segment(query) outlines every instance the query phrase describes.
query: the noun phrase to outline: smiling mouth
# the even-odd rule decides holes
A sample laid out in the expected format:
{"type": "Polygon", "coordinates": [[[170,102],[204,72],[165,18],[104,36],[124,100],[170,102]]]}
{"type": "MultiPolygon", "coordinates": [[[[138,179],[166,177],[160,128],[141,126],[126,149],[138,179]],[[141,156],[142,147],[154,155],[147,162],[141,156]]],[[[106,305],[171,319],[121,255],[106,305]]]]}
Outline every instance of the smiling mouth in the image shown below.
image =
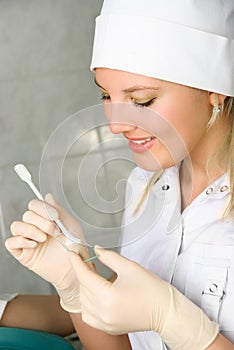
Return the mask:
{"type": "Polygon", "coordinates": [[[154,137],[149,137],[145,139],[140,139],[134,140],[135,139],[130,139],[128,140],[136,144],[143,144],[152,140],[153,138],[154,137]]]}
{"type": "Polygon", "coordinates": [[[156,137],[146,137],[148,138],[140,139],[134,139],[128,138],[129,144],[130,149],[134,152],[137,153],[141,153],[146,151],[150,149],[155,143],[157,139],[156,137]]]}

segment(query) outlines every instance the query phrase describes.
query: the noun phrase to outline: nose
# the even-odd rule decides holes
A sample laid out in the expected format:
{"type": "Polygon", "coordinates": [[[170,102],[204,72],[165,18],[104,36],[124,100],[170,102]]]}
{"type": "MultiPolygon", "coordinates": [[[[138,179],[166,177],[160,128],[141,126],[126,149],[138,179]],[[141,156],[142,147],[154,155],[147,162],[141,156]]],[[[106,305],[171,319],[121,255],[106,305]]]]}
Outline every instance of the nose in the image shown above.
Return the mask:
{"type": "Polygon", "coordinates": [[[109,121],[109,126],[112,133],[116,134],[123,133],[129,131],[134,130],[136,127],[130,117],[131,113],[130,112],[129,104],[125,103],[116,103],[110,102],[112,103],[105,104],[104,107],[105,114],[107,118],[109,121]]]}
{"type": "Polygon", "coordinates": [[[128,123],[111,122],[109,124],[110,131],[114,134],[117,134],[122,133],[133,130],[135,127],[132,125],[126,124],[128,123]]]}

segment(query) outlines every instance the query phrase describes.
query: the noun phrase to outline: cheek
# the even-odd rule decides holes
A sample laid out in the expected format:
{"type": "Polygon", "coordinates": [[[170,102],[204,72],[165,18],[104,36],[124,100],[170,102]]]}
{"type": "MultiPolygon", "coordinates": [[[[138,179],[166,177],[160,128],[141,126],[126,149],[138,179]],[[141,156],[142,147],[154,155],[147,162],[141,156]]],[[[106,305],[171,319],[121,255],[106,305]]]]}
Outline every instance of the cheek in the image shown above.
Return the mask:
{"type": "Polygon", "coordinates": [[[134,156],[136,164],[140,167],[148,171],[155,171],[168,168],[178,163],[180,161],[176,161],[167,149],[162,145],[158,145],[156,149],[152,149],[151,152],[145,152],[140,154],[134,153],[134,156]]]}
{"type": "Polygon", "coordinates": [[[208,115],[204,111],[200,111],[200,113],[194,113],[189,116],[189,118],[181,122],[179,126],[178,125],[178,130],[189,152],[195,147],[198,146],[201,140],[204,136],[207,130],[207,126],[209,119],[208,115]]]}
{"type": "Polygon", "coordinates": [[[137,162],[144,162],[144,168],[150,170],[154,170],[158,168],[156,163],[160,164],[160,167],[164,169],[178,163],[187,157],[196,146],[198,146],[206,130],[207,123],[209,119],[206,112],[195,108],[194,110],[190,108],[184,109],[172,109],[168,108],[164,110],[164,116],[167,114],[168,118],[164,117],[165,122],[163,126],[157,128],[156,136],[158,136],[159,140],[151,149],[151,156],[148,151],[148,162],[139,156],[137,156],[137,162]]]}
{"type": "Polygon", "coordinates": [[[195,98],[190,98],[187,103],[183,103],[178,106],[178,103],[172,104],[164,108],[162,112],[166,119],[167,119],[168,125],[172,125],[169,129],[168,135],[165,139],[165,144],[169,146],[170,150],[176,148],[181,148],[182,144],[184,144],[184,147],[189,151],[194,147],[207,130],[207,124],[209,120],[209,110],[199,99],[195,98]]]}
{"type": "Polygon", "coordinates": [[[111,117],[111,110],[110,103],[106,101],[103,101],[103,105],[104,115],[107,120],[110,121],[111,117]]]}

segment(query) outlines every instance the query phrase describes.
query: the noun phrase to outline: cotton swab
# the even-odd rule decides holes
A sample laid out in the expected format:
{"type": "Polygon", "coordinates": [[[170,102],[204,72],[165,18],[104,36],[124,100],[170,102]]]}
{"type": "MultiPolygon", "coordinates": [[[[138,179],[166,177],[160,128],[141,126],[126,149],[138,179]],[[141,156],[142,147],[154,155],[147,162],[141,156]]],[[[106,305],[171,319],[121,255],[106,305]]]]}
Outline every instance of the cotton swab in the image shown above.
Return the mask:
{"type": "MultiPolygon", "coordinates": [[[[32,180],[32,177],[30,173],[26,167],[22,164],[18,164],[14,166],[14,169],[16,173],[20,178],[23,181],[27,183],[39,200],[45,201],[42,195],[35,185],[34,184],[32,180]]],[[[67,239],[67,244],[76,243],[80,244],[94,248],[85,242],[82,242],[81,239],[73,236],[59,219],[53,220],[65,236],[67,239]]],[[[91,257],[84,260],[84,262],[87,262],[93,260],[97,258],[97,256],[96,255],[91,257]]],[[[69,250],[66,245],[64,245],[61,241],[57,239],[67,250],[69,250]]]]}
{"type": "MultiPolygon", "coordinates": [[[[20,179],[28,184],[38,199],[44,201],[44,199],[42,195],[34,184],[32,180],[32,177],[30,173],[26,167],[22,164],[18,164],[14,166],[14,169],[16,173],[20,178],[20,179]]],[[[80,244],[82,243],[81,239],[73,236],[67,229],[62,222],[58,219],[54,220],[54,221],[62,232],[65,235],[69,242],[67,243],[76,243],[80,244]]]]}

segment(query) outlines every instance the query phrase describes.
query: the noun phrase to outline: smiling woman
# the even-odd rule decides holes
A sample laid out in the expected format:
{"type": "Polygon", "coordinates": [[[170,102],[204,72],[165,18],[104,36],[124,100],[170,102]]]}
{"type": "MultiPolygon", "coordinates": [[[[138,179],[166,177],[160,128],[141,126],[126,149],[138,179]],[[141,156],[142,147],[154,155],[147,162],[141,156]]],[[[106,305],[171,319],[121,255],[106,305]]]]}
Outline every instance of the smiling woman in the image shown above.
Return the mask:
{"type": "MultiPolygon", "coordinates": [[[[95,68],[96,80],[101,85],[105,104],[112,102],[112,113],[108,113],[108,118],[110,122],[110,128],[113,133],[122,133],[129,141],[129,145],[134,153],[137,164],[145,169],[155,171],[159,165],[162,169],[167,168],[182,160],[189,154],[194,163],[204,165],[209,155],[218,148],[223,138],[223,134],[228,126],[223,119],[213,127],[207,130],[207,126],[212,112],[212,105],[214,102],[214,93],[199,90],[179,84],[163,81],[158,79],[112,69],[95,68]],[[136,107],[146,107],[150,108],[150,112],[144,111],[144,118],[139,117],[140,113],[136,115],[134,109],[131,113],[129,103],[136,107]],[[172,133],[176,134],[180,138],[184,144],[183,148],[178,144],[171,143],[168,139],[172,139],[172,133]],[[158,122],[158,114],[163,119],[170,132],[164,133],[164,125],[160,126],[158,122]],[[122,114],[113,112],[119,106],[113,107],[113,104],[120,104],[122,114]],[[150,152],[142,154],[145,150],[150,150],[150,152]],[[124,109],[127,110],[124,114],[124,109]]],[[[219,97],[220,103],[224,102],[225,96],[220,94],[219,97]]]]}
{"type": "MultiPolygon", "coordinates": [[[[234,85],[234,34],[233,30],[234,4],[232,0],[197,0],[145,0],[108,0],[103,3],[101,14],[97,19],[91,67],[95,74],[96,83],[101,90],[105,113],[112,132],[123,134],[133,152],[137,166],[129,176],[126,191],[126,205],[121,228],[122,232],[118,253],[96,246],[95,251],[101,262],[115,272],[110,282],[98,275],[93,266],[87,266],[77,254],[59,251],[51,237],[54,227],[40,202],[31,203],[23,221],[14,223],[12,227],[13,237],[7,240],[8,250],[22,263],[54,284],[59,292],[63,308],[69,312],[76,328],[86,348],[90,349],[177,350],[234,350],[234,324],[231,312],[234,306],[234,226],[233,222],[234,150],[234,112],[233,107],[234,85]],[[67,272],[61,280],[59,271],[54,272],[49,264],[52,258],[61,271],[67,272]],[[45,227],[46,227],[43,243],[39,238],[45,227]],[[99,345],[92,343],[95,335],[99,345]],[[35,247],[30,246],[32,240],[35,247]]],[[[58,211],[58,215],[68,228],[79,226],[53,199],[48,202],[58,211]]]]}

